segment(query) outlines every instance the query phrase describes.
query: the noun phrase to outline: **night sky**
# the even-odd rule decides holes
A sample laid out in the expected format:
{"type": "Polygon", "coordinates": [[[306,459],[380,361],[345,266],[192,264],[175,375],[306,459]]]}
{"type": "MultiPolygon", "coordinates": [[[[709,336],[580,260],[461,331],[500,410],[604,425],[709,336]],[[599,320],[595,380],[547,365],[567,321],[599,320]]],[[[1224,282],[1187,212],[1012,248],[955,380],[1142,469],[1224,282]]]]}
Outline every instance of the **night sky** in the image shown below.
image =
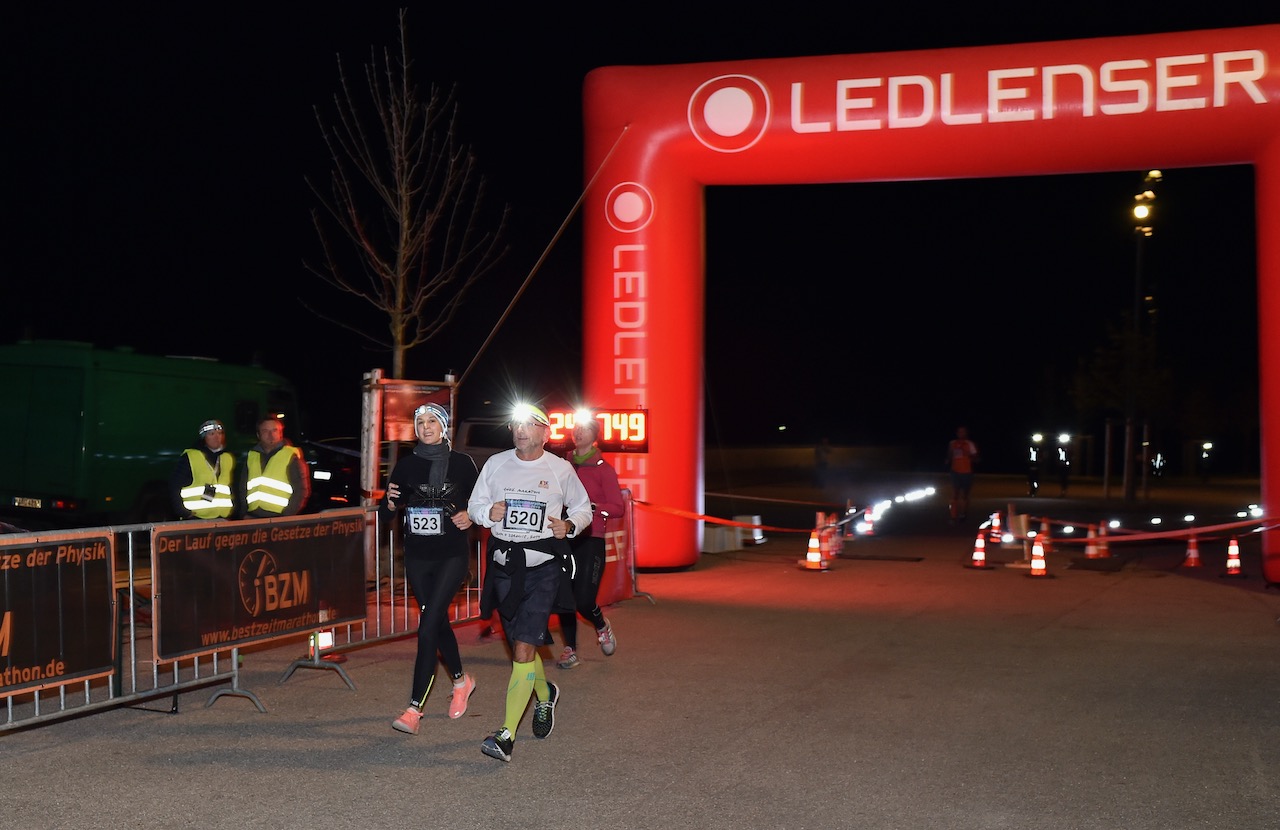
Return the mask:
{"type": "MultiPolygon", "coordinates": [[[[5,68],[4,243],[0,343],[30,336],[263,363],[296,381],[311,416],[312,438],[356,432],[361,373],[391,361],[301,305],[340,308],[343,304],[301,266],[317,252],[304,176],[323,180],[329,170],[311,108],[326,105],[337,86],[336,54],[356,70],[376,47],[396,44],[395,5],[319,2],[296,14],[169,6],[148,14],[107,7],[6,12],[2,33],[5,68]]],[[[1143,171],[1022,179],[714,189],[707,191],[708,445],[787,441],[918,445],[931,462],[962,421],[995,463],[1014,462],[1029,429],[1097,429],[1075,421],[1067,390],[1073,370],[1129,308],[1136,246],[1127,212],[1143,171]]],[[[571,22],[568,11],[545,16],[411,6],[408,22],[418,84],[456,87],[462,130],[489,179],[489,201],[512,208],[507,255],[492,279],[474,291],[454,327],[410,356],[409,375],[425,380],[470,370],[459,403],[465,415],[517,388],[547,399],[576,399],[581,367],[580,221],[569,226],[480,360],[473,359],[569,213],[581,190],[581,84],[594,67],[937,48],[1272,23],[1277,14],[1179,13],[1129,7],[1027,18],[1025,3],[979,15],[968,9],[810,12],[802,2],[776,10],[689,18],[687,9],[641,20],[571,22]]],[[[1177,371],[1179,402],[1225,413],[1223,435],[1256,464],[1256,289],[1251,170],[1221,168],[1167,171],[1159,193],[1162,219],[1143,260],[1159,303],[1162,358],[1177,371]]],[[[1169,429],[1170,443],[1194,437],[1169,429]]]]}

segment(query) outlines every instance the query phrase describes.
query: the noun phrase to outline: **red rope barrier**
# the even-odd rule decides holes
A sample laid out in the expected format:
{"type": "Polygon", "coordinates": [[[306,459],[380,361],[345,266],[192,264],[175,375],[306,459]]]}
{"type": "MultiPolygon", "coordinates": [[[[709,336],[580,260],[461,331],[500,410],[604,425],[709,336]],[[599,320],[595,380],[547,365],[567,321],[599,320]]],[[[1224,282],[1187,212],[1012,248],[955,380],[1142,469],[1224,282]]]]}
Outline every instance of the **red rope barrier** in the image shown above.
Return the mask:
{"type": "MultiPolygon", "coordinates": [[[[1224,531],[1254,527],[1260,532],[1274,530],[1277,525],[1268,525],[1265,519],[1250,519],[1230,523],[1166,531],[1146,532],[1112,528],[1108,528],[1107,539],[1108,543],[1165,540],[1179,541],[1194,538],[1207,540],[1218,538],[1212,535],[1224,531]]],[[[1054,537],[1053,544],[1077,544],[1084,545],[1097,540],[1063,537],[1054,537]]],[[[1062,525],[1072,525],[1078,527],[1089,527],[1089,522],[1069,522],[1040,518],[1039,521],[1052,522],[1062,525]]],[[[1024,537],[1019,541],[1029,541],[1032,537],[1024,537]]],[[[1035,517],[1028,517],[1029,521],[1035,517]]]]}
{"type": "Polygon", "coordinates": [[[759,525],[714,517],[675,508],[651,504],[642,500],[632,499],[633,503],[645,509],[691,519],[704,521],[725,526],[765,530],[774,532],[810,534],[814,528],[800,529],[786,528],[764,525],[759,525]]]}

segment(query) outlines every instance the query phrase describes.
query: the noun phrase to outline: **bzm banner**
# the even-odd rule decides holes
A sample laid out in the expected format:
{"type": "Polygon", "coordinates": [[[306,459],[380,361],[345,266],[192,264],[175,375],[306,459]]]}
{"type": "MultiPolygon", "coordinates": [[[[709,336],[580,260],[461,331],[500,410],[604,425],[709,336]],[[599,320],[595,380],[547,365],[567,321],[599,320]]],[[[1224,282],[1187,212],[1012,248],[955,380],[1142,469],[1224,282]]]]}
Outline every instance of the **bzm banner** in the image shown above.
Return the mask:
{"type": "Polygon", "coordinates": [[[100,532],[88,531],[15,537],[13,544],[0,545],[0,686],[0,697],[24,691],[107,675],[113,670],[116,640],[113,616],[113,538],[100,532]]]}
{"type": "Polygon", "coordinates": [[[353,509],[314,515],[257,521],[170,524],[156,527],[152,533],[152,575],[155,594],[153,629],[156,661],[165,662],[312,631],[336,623],[363,621],[366,615],[364,559],[364,511],[353,509]]]}

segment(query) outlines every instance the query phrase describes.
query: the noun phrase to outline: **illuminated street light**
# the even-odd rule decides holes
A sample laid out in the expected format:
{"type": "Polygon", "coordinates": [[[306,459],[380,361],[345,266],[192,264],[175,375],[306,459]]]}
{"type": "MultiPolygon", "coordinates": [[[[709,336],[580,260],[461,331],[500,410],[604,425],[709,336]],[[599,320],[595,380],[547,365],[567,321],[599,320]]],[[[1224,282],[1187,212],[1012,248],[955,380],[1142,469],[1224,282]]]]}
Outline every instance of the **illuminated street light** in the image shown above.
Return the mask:
{"type": "MultiPolygon", "coordinates": [[[[1136,496],[1135,453],[1135,434],[1138,404],[1137,397],[1138,373],[1137,362],[1141,332],[1144,241],[1153,235],[1154,202],[1157,197],[1152,186],[1162,180],[1162,171],[1153,169],[1145,173],[1142,191],[1135,195],[1132,210],[1136,238],[1134,278],[1130,330],[1126,351],[1125,370],[1126,399],[1123,480],[1124,499],[1131,500],[1136,496]]],[[[1148,449],[1144,443],[1143,449],[1142,476],[1146,478],[1146,453],[1148,449]]]]}
{"type": "Polygon", "coordinates": [[[1041,445],[1044,439],[1043,433],[1038,432],[1031,434],[1027,454],[1027,475],[1028,495],[1033,497],[1037,495],[1039,486],[1041,455],[1043,451],[1041,445]]]}

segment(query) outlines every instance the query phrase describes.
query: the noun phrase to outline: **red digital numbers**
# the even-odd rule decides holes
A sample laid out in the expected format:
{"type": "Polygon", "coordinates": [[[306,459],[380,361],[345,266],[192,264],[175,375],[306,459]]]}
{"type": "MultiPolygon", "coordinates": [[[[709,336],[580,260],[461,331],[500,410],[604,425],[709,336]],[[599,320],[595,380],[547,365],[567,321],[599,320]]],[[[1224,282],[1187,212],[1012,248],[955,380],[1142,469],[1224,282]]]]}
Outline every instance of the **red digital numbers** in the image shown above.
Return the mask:
{"type": "MultiPolygon", "coordinates": [[[[597,443],[603,452],[647,453],[649,449],[649,434],[646,409],[629,409],[625,410],[599,410],[594,415],[599,424],[597,443]]],[[[572,434],[575,424],[575,412],[567,410],[549,410],[548,415],[552,428],[547,442],[552,445],[573,446],[572,434]]]]}

